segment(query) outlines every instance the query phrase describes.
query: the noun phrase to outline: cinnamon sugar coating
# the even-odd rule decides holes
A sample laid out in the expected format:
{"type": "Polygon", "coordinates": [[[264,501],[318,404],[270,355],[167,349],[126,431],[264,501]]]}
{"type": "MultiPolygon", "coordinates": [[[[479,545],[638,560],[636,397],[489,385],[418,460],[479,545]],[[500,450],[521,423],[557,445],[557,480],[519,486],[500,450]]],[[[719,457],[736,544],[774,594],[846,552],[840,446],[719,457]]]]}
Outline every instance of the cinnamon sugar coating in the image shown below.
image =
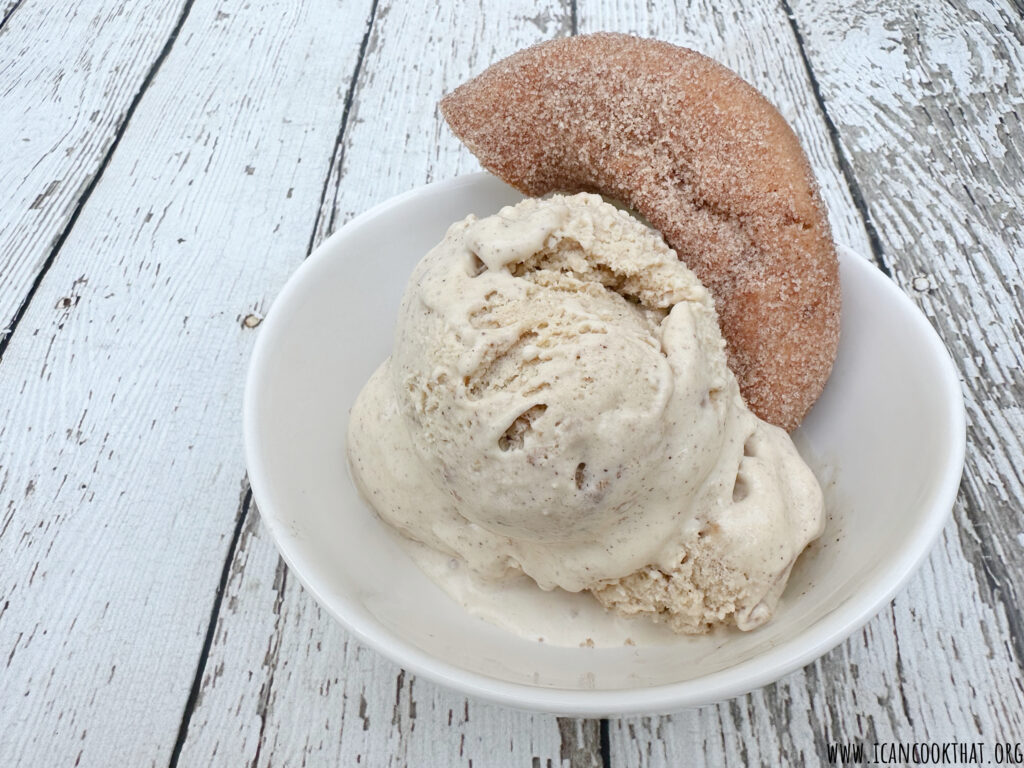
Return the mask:
{"type": "Polygon", "coordinates": [[[443,98],[440,107],[451,128],[488,169],[529,196],[558,191],[591,191],[621,200],[648,219],[713,294],[730,360],[747,404],[761,418],[791,431],[798,425],[822,391],[834,363],[839,337],[840,294],[837,259],[824,207],[806,157],[786,120],[761,94],[726,67],[694,51],[658,41],[619,34],[602,33],[545,42],[507,57],[443,98]]]}

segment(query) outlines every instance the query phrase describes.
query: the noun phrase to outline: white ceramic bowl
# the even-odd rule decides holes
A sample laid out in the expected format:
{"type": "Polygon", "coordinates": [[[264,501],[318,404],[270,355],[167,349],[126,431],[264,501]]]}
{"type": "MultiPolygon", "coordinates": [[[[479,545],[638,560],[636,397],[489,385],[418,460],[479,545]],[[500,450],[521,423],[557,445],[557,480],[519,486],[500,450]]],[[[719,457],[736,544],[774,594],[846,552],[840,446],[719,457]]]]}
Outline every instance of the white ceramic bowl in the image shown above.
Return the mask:
{"type": "Polygon", "coordinates": [[[946,350],[916,306],[869,262],[847,249],[840,249],[843,302],[840,353],[826,391],[794,438],[825,485],[829,517],[826,533],[800,559],[773,622],[754,632],[681,639],[676,646],[562,649],[521,639],[467,614],[419,571],[355,491],[346,467],[345,438],[349,408],[368,377],[390,352],[395,316],[406,280],[416,262],[441,239],[448,226],[468,214],[487,215],[522,196],[488,174],[479,173],[412,190],[363,213],[328,239],[293,275],[262,324],[249,372],[244,403],[245,449],[250,480],[262,517],[292,571],[328,612],[364,642],[407,669],[470,695],[522,708],[583,716],[664,712],[732,697],[773,681],[820,656],[864,624],[889,601],[932,547],[948,518],[958,487],[964,458],[965,418],[959,378],[946,350]]]}

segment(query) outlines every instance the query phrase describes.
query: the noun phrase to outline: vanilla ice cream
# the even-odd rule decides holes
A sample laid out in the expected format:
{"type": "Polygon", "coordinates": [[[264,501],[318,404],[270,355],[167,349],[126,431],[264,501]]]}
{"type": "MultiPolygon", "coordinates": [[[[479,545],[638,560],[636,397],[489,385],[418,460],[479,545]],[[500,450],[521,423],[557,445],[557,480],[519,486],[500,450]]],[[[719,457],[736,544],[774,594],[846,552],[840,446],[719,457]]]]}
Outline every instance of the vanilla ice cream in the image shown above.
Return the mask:
{"type": "Polygon", "coordinates": [[[758,419],[745,406],[726,358],[712,298],[655,231],[593,194],[526,200],[485,219],[465,218],[415,268],[401,305],[392,355],[374,374],[352,408],[348,455],[357,484],[381,517],[410,538],[461,559],[477,574],[492,580],[523,572],[545,590],[591,591],[604,605],[626,615],[646,615],[681,632],[698,632],[724,622],[749,630],[769,619],[797,556],[823,530],[822,490],[785,432],[758,419]]]}

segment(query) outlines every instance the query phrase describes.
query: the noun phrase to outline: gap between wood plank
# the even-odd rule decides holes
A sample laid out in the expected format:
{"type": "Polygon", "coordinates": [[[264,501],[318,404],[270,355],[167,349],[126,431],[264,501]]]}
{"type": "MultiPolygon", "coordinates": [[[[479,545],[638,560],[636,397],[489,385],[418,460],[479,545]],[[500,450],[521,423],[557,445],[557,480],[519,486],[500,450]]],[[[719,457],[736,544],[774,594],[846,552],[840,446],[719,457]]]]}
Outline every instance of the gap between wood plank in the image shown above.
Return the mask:
{"type": "Polygon", "coordinates": [[[2,19],[0,19],[0,32],[3,28],[14,13],[22,4],[23,0],[17,0],[10,6],[9,6],[2,19]]]}
{"type": "Polygon", "coordinates": [[[226,557],[210,614],[210,619],[191,688],[185,706],[179,730],[169,763],[169,768],[176,768],[186,739],[191,718],[196,705],[206,666],[212,645],[223,598],[230,575],[231,568],[252,501],[252,491],[246,478],[244,495],[240,504],[232,537],[226,557]]]}
{"type": "MultiPolygon", "coordinates": [[[[599,721],[599,754],[603,768],[611,768],[612,764],[610,753],[610,722],[608,718],[601,718],[599,721]]],[[[569,0],[570,14],[570,36],[575,36],[579,34],[578,0],[569,0]]]]}
{"type": "MultiPolygon", "coordinates": [[[[900,644],[899,632],[896,632],[894,638],[895,647],[896,679],[903,714],[910,727],[914,728],[914,720],[910,711],[907,694],[904,687],[906,679],[905,670],[900,644]]],[[[890,601],[889,606],[889,611],[893,626],[896,626],[895,606],[894,601],[890,601]]]]}
{"type": "MultiPolygon", "coordinates": [[[[275,615],[275,625],[274,630],[277,637],[277,643],[272,648],[272,662],[266,682],[261,694],[258,710],[260,721],[260,726],[254,756],[251,764],[251,768],[257,768],[265,737],[267,722],[267,714],[270,704],[281,646],[281,631],[279,627],[281,616],[281,607],[284,601],[287,584],[288,568],[283,559],[279,556],[277,562],[274,585],[276,592],[274,609],[275,615]]],[[[210,626],[217,624],[215,616],[210,626]]],[[[235,555],[233,547],[232,557],[235,555]]],[[[205,659],[203,664],[205,668],[205,659]]]]}
{"type": "MultiPolygon", "coordinates": [[[[56,239],[52,248],[44,261],[26,295],[6,328],[0,330],[0,363],[12,338],[47,273],[52,266],[75,225],[83,209],[109,164],[138,106],[174,44],[192,8],[194,0],[185,0],[181,12],[164,45],[151,66],[138,91],[131,101],[107,151],[101,161],[94,175],[80,196],[66,225],[56,239]]],[[[4,23],[18,7],[18,5],[3,18],[4,23]]]]}
{"type": "Polygon", "coordinates": [[[820,87],[805,49],[804,39],[788,0],[780,0],[782,8],[788,20],[816,102],[821,112],[841,172],[846,182],[852,199],[863,221],[868,236],[874,262],[885,275],[892,280],[892,273],[885,259],[883,246],[867,207],[853,168],[842,147],[838,130],[827,109],[820,87]]]}
{"type": "MultiPolygon", "coordinates": [[[[336,166],[340,169],[343,163],[345,154],[343,144],[345,134],[347,130],[350,112],[353,103],[355,90],[367,49],[369,40],[377,14],[378,0],[373,0],[357,58],[345,97],[341,121],[329,164],[310,238],[307,248],[306,257],[311,254],[315,244],[316,234],[319,227],[321,214],[335,168],[334,157],[338,157],[336,166]]],[[[335,211],[333,205],[326,233],[333,232],[335,221],[335,211]]]]}
{"type": "MultiPolygon", "coordinates": [[[[610,752],[610,722],[608,718],[601,718],[599,722],[599,753],[603,768],[611,768],[612,764],[610,752]]],[[[570,35],[575,36],[579,34],[578,0],[569,0],[570,14],[570,35]]]]}

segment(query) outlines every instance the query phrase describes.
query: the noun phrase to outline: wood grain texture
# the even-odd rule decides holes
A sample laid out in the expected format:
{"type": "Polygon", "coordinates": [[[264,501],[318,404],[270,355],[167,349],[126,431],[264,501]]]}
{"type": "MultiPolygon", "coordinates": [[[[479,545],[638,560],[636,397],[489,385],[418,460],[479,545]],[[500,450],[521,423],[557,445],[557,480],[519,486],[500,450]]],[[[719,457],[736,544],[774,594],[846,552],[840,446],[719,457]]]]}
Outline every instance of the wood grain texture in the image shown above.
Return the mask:
{"type": "Polygon", "coordinates": [[[0,138],[14,137],[0,169],[0,326],[32,297],[0,359],[0,652],[4,697],[0,715],[0,765],[417,765],[628,766],[817,764],[828,741],[1021,740],[1024,736],[1024,518],[1022,375],[1024,231],[1021,109],[1024,41],[1018,9],[993,0],[970,6],[801,1],[638,3],[616,0],[449,3],[438,9],[382,0],[201,0],[157,6],[96,0],[89,5],[0,1],[0,138]],[[529,715],[471,701],[404,672],[348,637],[290,577],[248,500],[240,447],[240,398],[249,351],[267,304],[312,247],[353,215],[418,184],[476,169],[477,163],[447,130],[434,107],[440,94],[525,44],[576,31],[630,30],[694,47],[720,59],[762,89],[796,127],[821,182],[837,239],[883,263],[935,324],[964,374],[970,425],[968,464],[954,519],[936,550],[892,605],[836,650],[778,683],[730,702],[663,717],[592,721],[529,715]]]}
{"type": "Polygon", "coordinates": [[[21,3],[6,3],[0,10],[0,129],[4,138],[4,156],[0,168],[0,343],[74,214],[77,207],[119,137],[133,103],[146,82],[181,15],[185,2],[102,0],[70,4],[27,0],[21,3]]]}
{"type": "Polygon", "coordinates": [[[0,30],[6,25],[10,18],[20,5],[22,4],[23,0],[6,0],[0,7],[0,30]]]}
{"type": "MultiPolygon", "coordinates": [[[[352,639],[320,609],[288,573],[253,508],[232,563],[230,579],[180,759],[180,765],[203,765],[229,758],[254,765],[446,765],[601,766],[598,722],[533,715],[473,701],[410,675],[352,639]]],[[[429,17],[408,4],[381,2],[375,8],[348,109],[343,119],[312,240],[314,245],[345,220],[384,199],[417,185],[477,168],[476,162],[444,126],[435,105],[441,94],[493,61],[529,43],[569,31],[567,17],[560,6],[539,9],[532,3],[450,6],[429,17]]]]}
{"type": "Polygon", "coordinates": [[[168,764],[210,617],[210,610],[240,507],[240,481],[245,476],[240,443],[241,392],[254,333],[241,320],[260,315],[304,256],[362,30],[349,24],[350,7],[331,2],[203,2],[195,3],[176,44],[142,100],[116,151],[14,335],[0,366],[0,648],[5,699],[0,718],[0,765],[168,764]]]}
{"type": "Polygon", "coordinates": [[[996,740],[1021,732],[1024,721],[1020,604],[1022,573],[1021,408],[1021,215],[1012,201],[1024,199],[1019,111],[1021,63],[1020,29],[1006,8],[971,12],[891,3],[884,13],[872,3],[851,10],[847,4],[794,3],[795,31],[782,8],[771,3],[694,5],[667,10],[622,3],[579,3],[580,29],[623,28],[699,47],[740,72],[778,105],[800,134],[824,189],[837,238],[891,266],[900,285],[923,306],[965,372],[971,433],[965,478],[953,525],[920,572],[889,607],[850,640],[818,662],[772,686],[724,704],[666,717],[612,721],[610,732],[614,765],[798,765],[823,759],[828,741],[996,740]],[[800,43],[805,45],[813,79],[801,67],[800,43]],[[860,218],[853,197],[865,198],[867,219],[860,218]]]}

